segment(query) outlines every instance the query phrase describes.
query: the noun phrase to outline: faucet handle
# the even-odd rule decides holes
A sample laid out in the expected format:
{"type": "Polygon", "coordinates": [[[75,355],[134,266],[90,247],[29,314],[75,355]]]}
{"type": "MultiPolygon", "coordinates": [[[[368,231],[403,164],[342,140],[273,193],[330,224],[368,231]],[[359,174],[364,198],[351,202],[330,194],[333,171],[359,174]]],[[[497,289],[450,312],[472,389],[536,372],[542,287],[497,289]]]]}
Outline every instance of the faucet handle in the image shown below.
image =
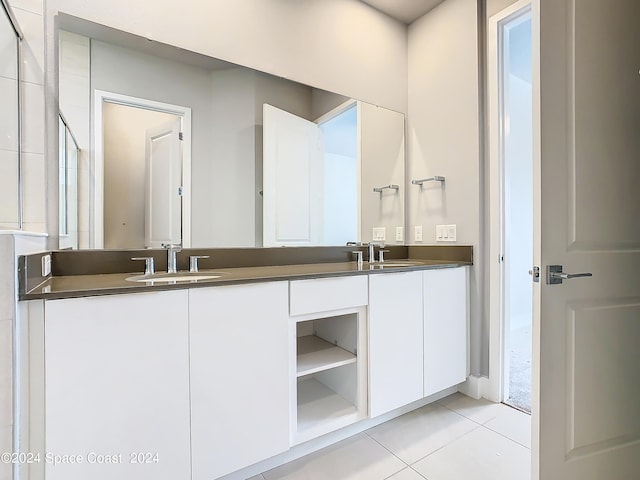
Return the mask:
{"type": "Polygon", "coordinates": [[[133,257],[130,259],[136,261],[138,260],[145,261],[145,270],[144,275],[152,275],[155,273],[154,258],[155,257],[133,257]]]}
{"type": "Polygon", "coordinates": [[[384,261],[384,253],[388,253],[391,251],[389,250],[380,249],[378,253],[379,253],[379,263],[383,263],[384,261]]]}
{"type": "Polygon", "coordinates": [[[189,271],[192,272],[198,272],[198,260],[201,259],[206,259],[211,257],[208,255],[193,255],[189,257],[189,262],[190,266],[189,271]]]}
{"type": "Polygon", "coordinates": [[[358,267],[361,268],[363,264],[363,252],[359,250],[355,250],[357,251],[351,251],[352,255],[356,255],[356,259],[358,267]]]}

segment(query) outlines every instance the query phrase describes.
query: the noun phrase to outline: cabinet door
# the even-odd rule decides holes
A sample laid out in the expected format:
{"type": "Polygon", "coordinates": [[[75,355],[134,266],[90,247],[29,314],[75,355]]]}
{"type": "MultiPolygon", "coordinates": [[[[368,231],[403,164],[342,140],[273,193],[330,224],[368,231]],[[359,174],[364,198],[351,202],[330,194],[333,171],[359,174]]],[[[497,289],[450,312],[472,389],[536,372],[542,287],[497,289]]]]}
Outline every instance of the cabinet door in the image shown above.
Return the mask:
{"type": "Polygon", "coordinates": [[[193,480],[217,478],[287,450],[289,446],[290,419],[289,368],[289,349],[293,347],[289,339],[288,316],[288,282],[275,282],[258,284],[196,289],[190,290],[190,335],[193,480]]]}
{"type": "Polygon", "coordinates": [[[424,303],[424,375],[425,397],[465,381],[468,374],[468,304],[467,267],[423,271],[424,303]]]}
{"type": "Polygon", "coordinates": [[[58,465],[46,462],[46,480],[136,480],[147,478],[171,480],[190,477],[189,422],[188,294],[184,291],[179,291],[95,297],[47,301],[45,307],[46,422],[46,445],[48,454],[64,456],[58,465]]]}
{"type": "Polygon", "coordinates": [[[423,397],[423,333],[422,272],[371,275],[369,282],[369,368],[370,416],[375,417],[423,397]]]}

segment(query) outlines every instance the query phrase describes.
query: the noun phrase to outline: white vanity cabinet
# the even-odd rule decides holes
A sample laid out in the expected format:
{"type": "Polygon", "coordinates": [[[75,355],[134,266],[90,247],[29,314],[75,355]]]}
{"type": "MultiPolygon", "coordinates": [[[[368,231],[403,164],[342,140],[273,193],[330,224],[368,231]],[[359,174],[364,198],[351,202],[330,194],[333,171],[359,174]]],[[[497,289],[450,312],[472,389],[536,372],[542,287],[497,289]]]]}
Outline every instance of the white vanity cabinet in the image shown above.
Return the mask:
{"type": "Polygon", "coordinates": [[[191,382],[191,435],[193,480],[211,480],[288,450],[289,446],[289,371],[290,348],[288,306],[288,281],[191,289],[189,295],[191,382]]]}
{"type": "Polygon", "coordinates": [[[291,374],[291,440],[294,446],[359,421],[367,417],[367,385],[366,308],[368,296],[366,275],[357,276],[290,281],[290,318],[291,338],[296,340],[291,347],[291,363],[294,367],[291,374]]]}
{"type": "Polygon", "coordinates": [[[188,290],[45,301],[46,422],[45,427],[46,450],[50,456],[45,466],[47,480],[138,480],[142,478],[165,479],[190,478],[189,367],[188,340],[188,290]]]}
{"type": "Polygon", "coordinates": [[[45,463],[46,480],[174,479],[213,480],[278,455],[297,445],[371,417],[377,417],[465,381],[468,374],[468,269],[464,267],[219,286],[45,301],[45,449],[61,463],[45,463]]]}
{"type": "Polygon", "coordinates": [[[428,396],[465,381],[469,373],[468,336],[469,321],[468,302],[468,268],[464,267],[423,270],[424,314],[424,395],[428,396]]]}
{"type": "Polygon", "coordinates": [[[370,416],[374,417],[423,398],[423,301],[422,272],[407,272],[371,275],[369,281],[369,388],[370,416]]]}

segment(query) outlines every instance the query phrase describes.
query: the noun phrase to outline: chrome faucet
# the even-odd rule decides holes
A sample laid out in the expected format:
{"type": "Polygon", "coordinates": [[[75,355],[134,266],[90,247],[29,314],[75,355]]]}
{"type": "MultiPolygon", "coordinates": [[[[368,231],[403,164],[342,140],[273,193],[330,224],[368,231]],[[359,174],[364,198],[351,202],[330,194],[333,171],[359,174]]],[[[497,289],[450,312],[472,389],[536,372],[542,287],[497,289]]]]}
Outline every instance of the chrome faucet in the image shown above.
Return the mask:
{"type": "Polygon", "coordinates": [[[162,248],[167,249],[167,273],[177,273],[177,253],[181,251],[181,244],[162,244],[162,248]]]}
{"type": "Polygon", "coordinates": [[[384,244],[372,242],[368,242],[368,262],[371,263],[375,262],[375,247],[380,247],[380,248],[384,247],[384,244]]]}

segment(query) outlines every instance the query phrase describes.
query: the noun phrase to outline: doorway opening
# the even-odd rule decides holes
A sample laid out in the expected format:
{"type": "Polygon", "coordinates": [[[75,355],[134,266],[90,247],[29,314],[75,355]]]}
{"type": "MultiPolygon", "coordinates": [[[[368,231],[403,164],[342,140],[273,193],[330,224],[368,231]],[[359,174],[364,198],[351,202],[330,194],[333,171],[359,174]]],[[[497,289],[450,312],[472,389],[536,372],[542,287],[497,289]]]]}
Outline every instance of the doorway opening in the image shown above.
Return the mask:
{"type": "Polygon", "coordinates": [[[489,76],[491,114],[490,142],[491,148],[490,187],[491,247],[496,263],[491,265],[491,305],[492,327],[496,327],[492,343],[492,369],[498,380],[496,399],[525,412],[531,412],[533,290],[531,272],[533,260],[533,125],[532,56],[532,28],[531,7],[528,2],[518,2],[509,9],[492,18],[490,35],[489,76]]]}
{"type": "Polygon", "coordinates": [[[90,231],[90,247],[95,248],[157,248],[162,243],[173,243],[190,247],[191,121],[190,108],[102,91],[95,91],[95,156],[92,168],[90,231]]]}
{"type": "Polygon", "coordinates": [[[346,103],[317,120],[322,135],[324,163],[324,190],[323,194],[324,202],[323,208],[324,220],[324,243],[328,245],[344,245],[348,242],[361,238],[359,213],[360,209],[358,181],[359,174],[358,110],[356,101],[346,103]]]}

